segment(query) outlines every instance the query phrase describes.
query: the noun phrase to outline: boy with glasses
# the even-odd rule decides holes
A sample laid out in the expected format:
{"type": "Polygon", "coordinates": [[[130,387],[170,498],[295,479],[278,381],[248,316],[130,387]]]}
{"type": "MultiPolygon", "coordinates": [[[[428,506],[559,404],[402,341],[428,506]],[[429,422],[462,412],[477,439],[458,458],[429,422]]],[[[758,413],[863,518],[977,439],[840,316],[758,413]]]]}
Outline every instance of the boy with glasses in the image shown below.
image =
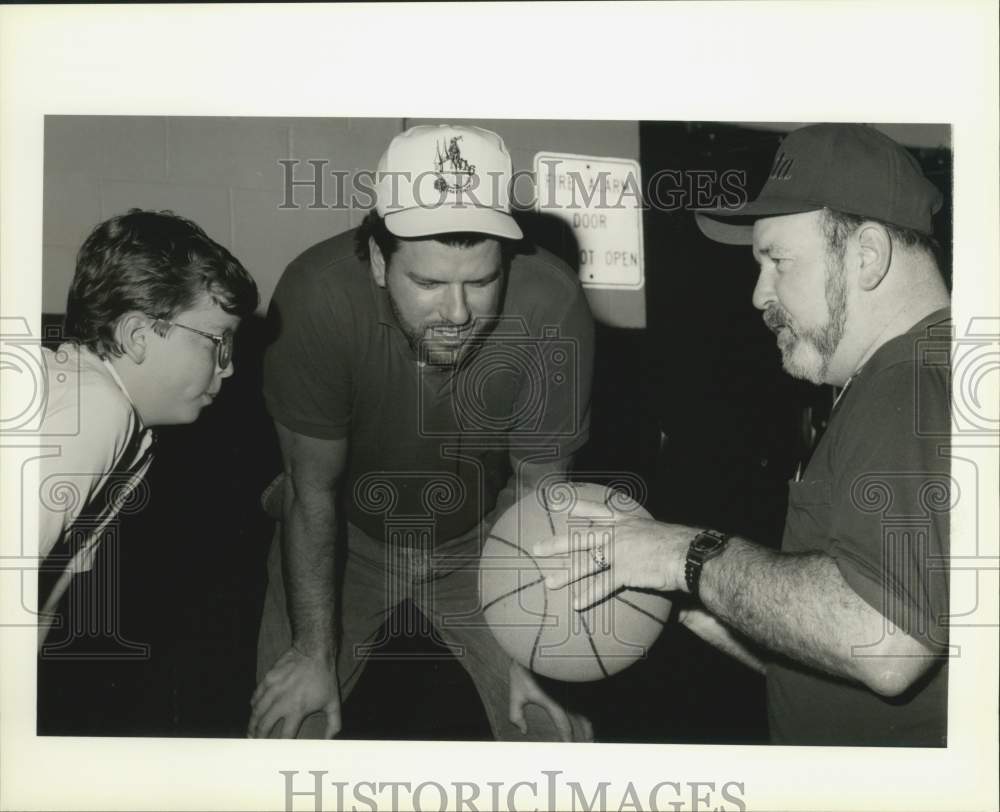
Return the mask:
{"type": "Polygon", "coordinates": [[[91,569],[103,531],[128,501],[150,467],[154,426],[192,423],[220,391],[223,380],[232,375],[233,335],[241,319],[255,311],[259,300],[256,285],[239,261],[195,224],[173,214],[134,210],[99,224],[82,245],[68,297],[65,326],[69,340],[55,351],[43,350],[47,381],[45,412],[40,432],[58,452],[40,460],[40,556],[43,560],[39,588],[39,646],[45,640],[56,609],[74,574],[91,569]]]}

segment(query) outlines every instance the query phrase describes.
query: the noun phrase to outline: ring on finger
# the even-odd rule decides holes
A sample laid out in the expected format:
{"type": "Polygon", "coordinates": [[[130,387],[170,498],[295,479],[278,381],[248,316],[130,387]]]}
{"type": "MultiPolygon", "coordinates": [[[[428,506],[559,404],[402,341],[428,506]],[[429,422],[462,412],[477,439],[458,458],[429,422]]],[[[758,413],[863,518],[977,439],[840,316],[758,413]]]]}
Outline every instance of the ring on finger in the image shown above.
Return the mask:
{"type": "Polygon", "coordinates": [[[610,568],[610,564],[606,558],[603,545],[597,545],[592,552],[592,558],[598,571],[603,571],[610,568]]]}

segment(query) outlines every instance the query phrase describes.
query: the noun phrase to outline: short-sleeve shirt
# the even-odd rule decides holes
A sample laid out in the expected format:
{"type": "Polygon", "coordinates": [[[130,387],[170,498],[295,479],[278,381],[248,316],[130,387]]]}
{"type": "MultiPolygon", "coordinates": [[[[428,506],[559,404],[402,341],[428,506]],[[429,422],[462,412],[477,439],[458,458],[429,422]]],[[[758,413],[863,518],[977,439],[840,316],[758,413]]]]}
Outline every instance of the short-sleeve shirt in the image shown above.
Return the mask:
{"type": "MultiPolygon", "coordinates": [[[[878,349],[847,386],[800,481],[791,483],[782,551],[789,553],[823,551],[833,558],[846,582],[861,598],[891,622],[882,634],[905,632],[939,655],[947,653],[949,598],[948,568],[950,490],[950,315],[947,309],[934,313],[878,349]]],[[[947,729],[947,666],[942,658],[902,696],[886,699],[861,686],[783,660],[768,666],[769,718],[773,743],[786,744],[944,746],[947,729]]],[[[854,656],[863,656],[878,640],[857,640],[854,656]]]]}
{"type": "Polygon", "coordinates": [[[278,423],[299,434],[322,439],[350,438],[345,505],[348,520],[373,538],[385,538],[388,529],[431,535],[435,543],[458,537],[475,526],[493,507],[510,474],[509,456],[517,460],[549,461],[573,454],[588,440],[594,333],[593,320],[578,279],[564,263],[542,249],[513,257],[507,274],[501,309],[495,327],[463,362],[454,368],[422,365],[396,319],[387,291],[375,284],[370,267],[355,256],[355,231],[350,231],[313,246],[289,265],[277,286],[269,314],[276,337],[264,356],[264,396],[270,414],[278,423]]]}

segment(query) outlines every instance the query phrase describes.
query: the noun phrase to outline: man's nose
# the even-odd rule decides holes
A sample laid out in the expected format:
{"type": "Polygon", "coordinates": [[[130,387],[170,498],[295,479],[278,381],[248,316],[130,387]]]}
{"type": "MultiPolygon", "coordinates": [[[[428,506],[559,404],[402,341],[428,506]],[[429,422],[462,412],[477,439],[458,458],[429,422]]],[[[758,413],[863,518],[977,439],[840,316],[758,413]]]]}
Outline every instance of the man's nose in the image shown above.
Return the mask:
{"type": "Polygon", "coordinates": [[[773,285],[773,280],[771,272],[761,268],[752,296],[752,302],[755,308],[765,311],[769,304],[776,300],[773,285]]]}
{"type": "Polygon", "coordinates": [[[444,320],[453,325],[462,326],[468,322],[470,316],[464,285],[452,285],[447,288],[441,314],[444,320]]]}

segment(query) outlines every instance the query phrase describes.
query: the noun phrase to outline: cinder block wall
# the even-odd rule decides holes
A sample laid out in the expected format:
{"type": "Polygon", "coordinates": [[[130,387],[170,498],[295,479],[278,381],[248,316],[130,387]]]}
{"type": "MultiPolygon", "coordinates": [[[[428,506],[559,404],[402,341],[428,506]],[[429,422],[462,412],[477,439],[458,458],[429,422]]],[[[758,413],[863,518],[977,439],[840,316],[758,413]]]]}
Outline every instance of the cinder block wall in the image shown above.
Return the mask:
{"type": "Polygon", "coordinates": [[[264,308],[285,265],[308,245],[351,227],[352,211],[307,208],[313,197],[308,189],[296,191],[299,209],[280,209],[285,192],[281,159],[325,159],[338,168],[374,167],[383,148],[402,127],[401,119],[324,119],[152,117],[54,117],[46,118],[43,262],[43,308],[48,312],[62,312],[78,249],[89,230],[103,219],[133,208],[169,209],[198,223],[210,236],[231,250],[246,266],[260,286],[264,308]]]}
{"type": "MultiPolygon", "coordinates": [[[[325,208],[311,208],[313,190],[300,186],[293,192],[297,208],[284,210],[286,176],[280,160],[299,159],[294,171],[297,180],[313,177],[308,160],[328,160],[327,170],[374,170],[379,157],[393,136],[414,123],[438,123],[427,119],[131,117],[51,116],[46,118],[44,172],[43,307],[46,312],[62,313],[77,251],[89,231],[101,220],[134,207],[171,210],[193,220],[238,257],[259,282],[263,311],[286,264],[307,246],[359,223],[364,211],[329,207],[336,197],[333,179],[327,174],[324,189],[325,208]]],[[[503,135],[518,170],[531,170],[535,152],[546,150],[638,159],[639,135],[637,122],[576,122],[513,120],[477,120],[473,122],[503,135]]],[[[600,320],[619,326],[644,326],[644,292],[589,291],[592,306],[600,320]]]]}

